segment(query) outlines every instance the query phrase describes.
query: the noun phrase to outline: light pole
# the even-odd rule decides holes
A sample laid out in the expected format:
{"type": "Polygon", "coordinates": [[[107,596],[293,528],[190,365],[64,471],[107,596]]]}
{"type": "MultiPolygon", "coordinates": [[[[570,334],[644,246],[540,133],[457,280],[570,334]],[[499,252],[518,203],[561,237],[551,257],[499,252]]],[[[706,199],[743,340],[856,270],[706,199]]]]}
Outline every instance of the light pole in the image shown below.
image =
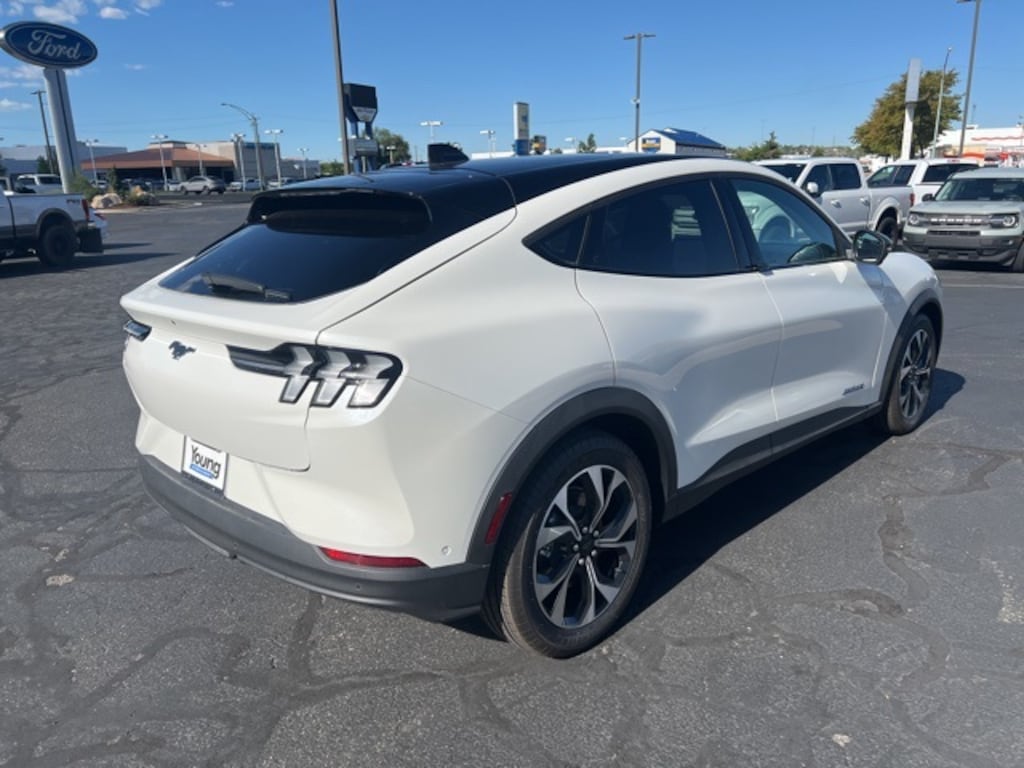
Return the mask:
{"type": "Polygon", "coordinates": [[[427,120],[419,122],[421,127],[428,127],[429,131],[429,141],[431,144],[434,143],[434,128],[443,125],[443,121],[437,120],[427,120]]]}
{"type": "Polygon", "coordinates": [[[241,177],[241,182],[240,187],[241,191],[246,191],[246,179],[244,159],[244,152],[245,148],[244,143],[244,133],[234,133],[231,138],[234,142],[238,152],[238,158],[241,177]]]}
{"type": "Polygon", "coordinates": [[[266,129],[263,133],[274,136],[275,155],[275,159],[277,175],[277,185],[280,189],[282,185],[280,163],[279,143],[277,138],[283,131],[283,129],[266,129]]]}
{"type": "Polygon", "coordinates": [[[570,148],[575,148],[577,139],[572,136],[568,136],[570,137],[565,137],[564,141],[568,144],[570,148]]]}
{"type": "Polygon", "coordinates": [[[252,123],[255,142],[255,147],[258,185],[261,190],[264,188],[264,176],[262,166],[261,149],[258,122],[258,117],[246,110],[234,104],[223,102],[220,105],[234,109],[244,115],[252,123]]]}
{"type": "Polygon", "coordinates": [[[156,134],[151,136],[151,138],[156,140],[160,143],[158,145],[160,158],[163,183],[163,189],[167,190],[167,176],[163,148],[163,143],[169,136],[162,134],[156,134]]]}
{"type": "Polygon", "coordinates": [[[644,38],[654,38],[655,34],[637,32],[639,33],[623,37],[626,40],[636,39],[637,43],[636,66],[636,88],[634,101],[635,107],[635,133],[634,133],[636,145],[635,150],[639,152],[640,114],[640,97],[641,75],[641,58],[642,42],[644,38]]]}
{"type": "Polygon", "coordinates": [[[398,148],[394,145],[387,145],[385,148],[389,155],[389,164],[394,164],[394,151],[398,148]]]}
{"type": "Polygon", "coordinates": [[[480,135],[486,135],[488,138],[488,147],[489,157],[493,157],[495,149],[495,134],[496,132],[492,129],[485,129],[480,131],[480,135]]]}
{"type": "Polygon", "coordinates": [[[203,145],[198,140],[196,143],[196,157],[199,158],[199,176],[206,176],[206,171],[203,167],[203,145]]]}
{"type": "Polygon", "coordinates": [[[303,147],[299,147],[298,150],[301,153],[303,161],[303,179],[308,179],[307,171],[307,167],[306,156],[309,148],[303,147]]]}
{"type": "Polygon", "coordinates": [[[89,149],[91,166],[92,168],[93,184],[96,185],[97,181],[97,173],[93,149],[93,145],[98,144],[98,139],[91,139],[84,142],[89,149]]]}
{"type": "Polygon", "coordinates": [[[340,140],[342,144],[343,171],[345,175],[349,175],[352,169],[351,164],[347,125],[344,104],[344,83],[342,63],[342,54],[339,24],[339,17],[337,5],[337,0],[330,0],[332,20],[332,31],[334,43],[338,102],[341,132],[340,140]]]}
{"type": "Polygon", "coordinates": [[[958,156],[963,156],[964,145],[966,134],[968,118],[968,107],[970,100],[977,35],[982,0],[957,0],[958,3],[971,2],[975,2],[975,9],[968,72],[968,77],[964,99],[963,118],[963,125],[960,140],[958,156]]]}
{"type": "Polygon", "coordinates": [[[50,173],[55,173],[56,171],[54,159],[52,153],[52,148],[50,142],[44,108],[43,109],[42,95],[47,92],[44,90],[36,90],[31,93],[37,95],[38,99],[43,128],[47,159],[50,173]]]}
{"type": "Polygon", "coordinates": [[[933,137],[932,150],[932,158],[936,157],[937,153],[937,142],[940,126],[940,122],[944,89],[944,84],[947,68],[949,56],[953,48],[951,46],[947,48],[940,80],[940,84],[933,137]]]}

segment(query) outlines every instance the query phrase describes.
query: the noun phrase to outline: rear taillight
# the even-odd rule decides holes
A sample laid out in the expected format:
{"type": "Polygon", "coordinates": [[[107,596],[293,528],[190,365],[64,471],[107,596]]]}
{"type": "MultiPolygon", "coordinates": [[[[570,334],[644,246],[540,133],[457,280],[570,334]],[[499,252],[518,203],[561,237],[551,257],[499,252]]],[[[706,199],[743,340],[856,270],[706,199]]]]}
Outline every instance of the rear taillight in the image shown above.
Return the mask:
{"type": "Polygon", "coordinates": [[[415,558],[407,557],[393,557],[365,555],[347,552],[321,547],[320,551],[332,561],[341,562],[353,565],[382,568],[398,568],[425,567],[425,563],[415,558]]]}
{"type": "Polygon", "coordinates": [[[310,381],[315,382],[315,389],[310,405],[321,407],[330,407],[340,400],[346,407],[367,408],[378,405],[402,372],[402,364],[396,357],[382,353],[295,344],[285,344],[270,350],[263,351],[228,346],[230,360],[237,368],[251,372],[278,376],[286,379],[280,397],[282,403],[297,403],[310,381]]]}

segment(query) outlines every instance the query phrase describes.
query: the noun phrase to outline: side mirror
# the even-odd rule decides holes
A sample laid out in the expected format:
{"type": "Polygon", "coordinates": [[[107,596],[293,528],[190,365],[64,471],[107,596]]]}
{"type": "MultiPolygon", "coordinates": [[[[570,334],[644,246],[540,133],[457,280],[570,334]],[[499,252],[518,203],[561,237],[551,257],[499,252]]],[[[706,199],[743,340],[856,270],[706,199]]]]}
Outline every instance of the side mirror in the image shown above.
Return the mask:
{"type": "Polygon", "coordinates": [[[935,197],[933,193],[926,193],[922,198],[923,203],[924,202],[932,201],[936,198],[935,197]]]}
{"type": "Polygon", "coordinates": [[[893,243],[888,237],[872,230],[858,230],[853,237],[853,255],[856,260],[864,263],[881,264],[892,249],[893,243]]]}
{"type": "Polygon", "coordinates": [[[804,188],[807,193],[813,197],[816,197],[820,195],[818,183],[811,181],[804,183],[804,188]]]}

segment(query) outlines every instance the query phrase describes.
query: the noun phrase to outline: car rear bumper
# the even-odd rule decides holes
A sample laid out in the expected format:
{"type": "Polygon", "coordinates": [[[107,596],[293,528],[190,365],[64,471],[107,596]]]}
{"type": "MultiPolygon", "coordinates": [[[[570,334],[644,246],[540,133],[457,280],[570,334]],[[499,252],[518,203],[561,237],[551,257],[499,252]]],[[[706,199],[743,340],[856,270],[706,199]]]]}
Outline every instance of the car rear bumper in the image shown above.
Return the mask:
{"type": "Polygon", "coordinates": [[[383,568],[349,565],[328,560],[318,549],[296,537],[282,524],[254,512],[198,485],[154,458],[145,455],[140,457],[140,471],[147,491],[154,500],[198,538],[222,554],[245,561],[273,575],[311,590],[343,599],[407,613],[431,620],[445,621],[476,613],[483,598],[488,574],[487,565],[468,563],[441,567],[383,568]]]}
{"type": "Polygon", "coordinates": [[[1022,238],[1020,234],[970,233],[957,233],[915,232],[904,229],[902,243],[906,249],[931,261],[966,261],[1005,264],[1012,262],[1021,246],[1022,238]]]}

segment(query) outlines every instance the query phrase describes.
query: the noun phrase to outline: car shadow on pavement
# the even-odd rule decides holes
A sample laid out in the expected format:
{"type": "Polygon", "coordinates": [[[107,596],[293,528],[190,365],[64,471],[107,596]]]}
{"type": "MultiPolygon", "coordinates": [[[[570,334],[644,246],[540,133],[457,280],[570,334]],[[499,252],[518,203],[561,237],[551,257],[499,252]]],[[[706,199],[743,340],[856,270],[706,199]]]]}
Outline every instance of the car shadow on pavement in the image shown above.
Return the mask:
{"type": "MultiPolygon", "coordinates": [[[[864,423],[838,431],[733,482],[696,506],[659,528],[652,545],[645,573],[626,619],[627,623],[657,602],[732,541],[742,536],[861,459],[887,440],[864,423]]],[[[949,401],[964,388],[965,380],[960,374],[944,369],[935,369],[933,388],[925,423],[944,408],[949,401]]],[[[450,623],[454,627],[471,634],[493,639],[493,635],[478,615],[450,623]]]]}
{"type": "MultiPolygon", "coordinates": [[[[635,600],[634,616],[658,601],[732,541],[739,538],[864,457],[888,440],[866,424],[858,424],[824,437],[732,483],[662,527],[652,545],[644,580],[635,600]]],[[[946,404],[963,389],[966,382],[963,376],[952,371],[937,368],[934,373],[932,392],[924,424],[945,408],[946,404]]]]}
{"type": "Polygon", "coordinates": [[[33,257],[29,257],[0,261],[0,280],[30,275],[47,274],[53,274],[97,267],[127,264],[173,255],[173,252],[146,252],[140,253],[80,255],[65,269],[52,268],[43,264],[33,257]]]}

